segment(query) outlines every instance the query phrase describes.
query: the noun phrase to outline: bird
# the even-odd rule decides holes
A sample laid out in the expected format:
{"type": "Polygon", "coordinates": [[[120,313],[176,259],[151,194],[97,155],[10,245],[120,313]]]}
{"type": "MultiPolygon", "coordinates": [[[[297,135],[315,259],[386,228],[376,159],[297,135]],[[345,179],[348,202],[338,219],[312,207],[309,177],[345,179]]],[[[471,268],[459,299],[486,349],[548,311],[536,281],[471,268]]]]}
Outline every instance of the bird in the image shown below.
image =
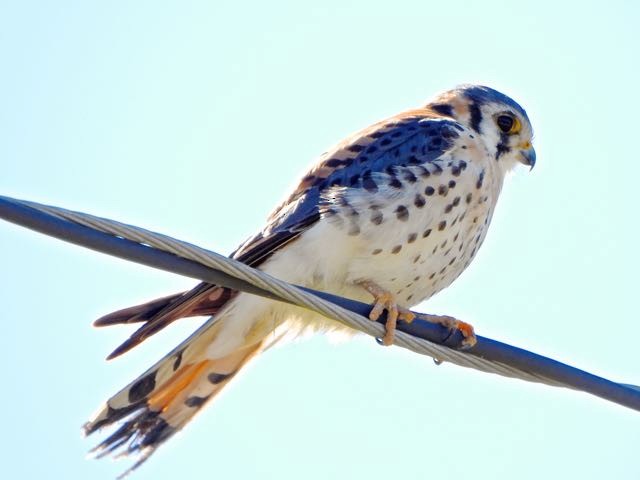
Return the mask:
{"type": "MultiPolygon", "coordinates": [[[[323,154],[267,219],[266,226],[241,244],[230,257],[288,282],[371,303],[370,319],[375,320],[387,311],[386,331],[381,343],[391,345],[397,321],[411,322],[415,316],[408,309],[449,286],[473,260],[485,238],[506,175],[519,163],[533,168],[536,161],[532,126],[525,110],[510,97],[486,86],[466,84],[436,95],[430,102],[378,122],[350,136],[323,154]]],[[[345,331],[345,325],[295,306],[203,282],[190,290],[111,313],[95,321],[96,326],[142,323],[141,327],[108,357],[119,356],[181,317],[209,316],[193,334],[107,401],[84,426],[85,435],[116,425],[117,429],[93,449],[95,456],[130,455],[136,460],[126,475],[146,461],[158,448],[180,430],[231,381],[249,361],[275,344],[308,332],[345,331]]],[[[474,328],[464,322],[455,322],[468,347],[475,342],[474,328]]]]}

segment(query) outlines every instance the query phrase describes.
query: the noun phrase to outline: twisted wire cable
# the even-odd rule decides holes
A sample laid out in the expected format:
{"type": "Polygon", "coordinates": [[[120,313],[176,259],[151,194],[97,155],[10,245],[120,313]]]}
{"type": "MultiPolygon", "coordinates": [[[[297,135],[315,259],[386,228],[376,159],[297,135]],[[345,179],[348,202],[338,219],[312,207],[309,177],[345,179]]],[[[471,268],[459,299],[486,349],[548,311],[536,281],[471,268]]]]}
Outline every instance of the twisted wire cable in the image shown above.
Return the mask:
{"type": "MultiPolygon", "coordinates": [[[[384,334],[384,324],[370,321],[363,313],[365,304],[289,284],[237,261],[186,242],[138,227],[87,214],[32,202],[0,196],[0,217],[47,234],[100,251],[179,273],[176,269],[154,265],[153,257],[164,252],[208,268],[204,272],[217,273],[216,284],[283,301],[309,309],[336,320],[351,328],[378,338],[384,334]],[[140,261],[135,255],[122,255],[118,246],[109,249],[91,242],[89,237],[96,236],[97,232],[110,238],[98,238],[133,242],[138,249],[153,260],[140,261]],[[90,230],[73,230],[72,226],[85,227],[90,230]]],[[[405,332],[413,329],[404,325],[403,331],[397,329],[394,344],[420,354],[460,366],[512,378],[554,386],[582,390],[640,411],[640,390],[636,386],[616,383],[518,348],[478,336],[478,345],[468,350],[458,350],[405,332]]],[[[199,273],[186,274],[210,282],[210,277],[199,273]]],[[[125,246],[130,244],[121,242],[125,246]]]]}

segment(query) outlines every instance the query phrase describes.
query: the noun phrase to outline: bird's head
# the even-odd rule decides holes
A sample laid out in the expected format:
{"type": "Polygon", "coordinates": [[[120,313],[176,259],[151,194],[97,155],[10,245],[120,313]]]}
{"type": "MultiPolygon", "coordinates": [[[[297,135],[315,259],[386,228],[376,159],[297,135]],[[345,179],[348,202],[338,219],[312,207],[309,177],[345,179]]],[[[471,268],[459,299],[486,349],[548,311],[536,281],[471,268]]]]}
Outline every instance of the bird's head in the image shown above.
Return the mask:
{"type": "Polygon", "coordinates": [[[536,161],[536,155],[532,144],[533,130],[525,110],[517,103],[509,97],[489,87],[474,85],[462,85],[453,90],[443,93],[431,102],[428,107],[445,116],[449,116],[477,133],[482,139],[492,155],[502,164],[504,169],[509,169],[518,162],[533,167],[536,161]]]}

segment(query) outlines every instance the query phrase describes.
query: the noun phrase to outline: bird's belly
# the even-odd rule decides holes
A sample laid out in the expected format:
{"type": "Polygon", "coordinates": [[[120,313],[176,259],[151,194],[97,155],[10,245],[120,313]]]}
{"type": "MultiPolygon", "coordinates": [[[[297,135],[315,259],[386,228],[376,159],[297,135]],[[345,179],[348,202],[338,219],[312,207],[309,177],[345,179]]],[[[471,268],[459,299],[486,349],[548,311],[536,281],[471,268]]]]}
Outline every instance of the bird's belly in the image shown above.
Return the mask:
{"type": "Polygon", "coordinates": [[[352,260],[349,269],[349,279],[370,279],[395,295],[399,304],[409,306],[417,304],[450,285],[470,263],[484,239],[486,232],[485,221],[488,217],[488,211],[484,208],[461,209],[448,215],[439,216],[430,222],[415,225],[420,228],[406,229],[399,225],[385,232],[378,232],[376,238],[352,260]]]}
{"type": "Polygon", "coordinates": [[[371,194],[361,191],[359,196],[348,196],[290,246],[275,255],[266,269],[269,273],[289,281],[368,302],[371,297],[356,283],[360,280],[371,280],[396,295],[399,303],[405,305],[415,305],[448,286],[470,263],[484,239],[497,196],[488,182],[478,183],[479,172],[471,166],[455,177],[446,174],[449,162],[440,174],[430,175],[393,192],[388,191],[371,194]]]}

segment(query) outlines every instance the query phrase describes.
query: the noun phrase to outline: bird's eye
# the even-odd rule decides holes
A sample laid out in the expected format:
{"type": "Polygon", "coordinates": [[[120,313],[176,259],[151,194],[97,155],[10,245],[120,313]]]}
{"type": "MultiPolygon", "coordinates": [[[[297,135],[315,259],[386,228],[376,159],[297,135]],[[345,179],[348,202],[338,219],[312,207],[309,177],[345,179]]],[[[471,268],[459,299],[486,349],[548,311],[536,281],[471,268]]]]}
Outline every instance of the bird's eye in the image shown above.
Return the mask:
{"type": "Polygon", "coordinates": [[[496,117],[496,122],[501,131],[508,134],[513,134],[519,132],[520,128],[520,123],[517,118],[516,118],[511,115],[503,114],[496,117]]]}

